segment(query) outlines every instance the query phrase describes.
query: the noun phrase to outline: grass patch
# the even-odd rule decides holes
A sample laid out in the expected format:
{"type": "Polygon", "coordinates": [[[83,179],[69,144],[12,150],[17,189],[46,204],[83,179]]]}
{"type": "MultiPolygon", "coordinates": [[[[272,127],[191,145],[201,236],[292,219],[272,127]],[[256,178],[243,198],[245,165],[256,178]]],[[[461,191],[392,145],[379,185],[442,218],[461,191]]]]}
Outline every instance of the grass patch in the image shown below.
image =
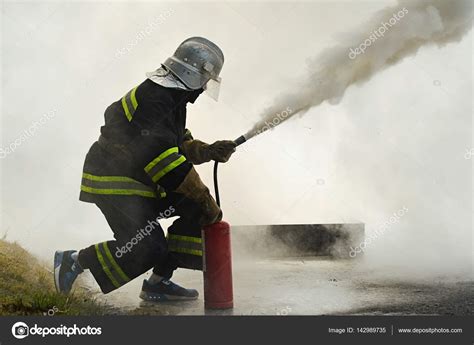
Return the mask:
{"type": "Polygon", "coordinates": [[[88,292],[78,287],[68,296],[55,292],[53,276],[34,256],[17,244],[8,242],[0,239],[0,315],[44,315],[48,313],[56,315],[102,315],[114,313],[112,308],[100,302],[88,292]]]}

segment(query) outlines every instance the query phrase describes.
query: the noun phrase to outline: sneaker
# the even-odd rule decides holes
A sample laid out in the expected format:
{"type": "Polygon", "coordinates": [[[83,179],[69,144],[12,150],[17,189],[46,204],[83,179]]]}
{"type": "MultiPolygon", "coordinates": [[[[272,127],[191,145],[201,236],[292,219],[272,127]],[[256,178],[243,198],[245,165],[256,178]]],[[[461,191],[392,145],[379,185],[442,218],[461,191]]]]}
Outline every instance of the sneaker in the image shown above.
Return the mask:
{"type": "Polygon", "coordinates": [[[80,266],[70,255],[77,251],[71,250],[68,251],[56,251],[54,258],[54,278],[56,290],[57,292],[67,294],[71,291],[72,286],[78,275],[84,271],[80,266]]]}
{"type": "Polygon", "coordinates": [[[180,286],[174,283],[169,280],[163,279],[162,281],[156,284],[150,284],[146,279],[143,282],[142,290],[139,297],[146,301],[161,302],[165,301],[188,300],[194,300],[198,298],[199,294],[197,290],[193,289],[187,289],[180,286]]]}

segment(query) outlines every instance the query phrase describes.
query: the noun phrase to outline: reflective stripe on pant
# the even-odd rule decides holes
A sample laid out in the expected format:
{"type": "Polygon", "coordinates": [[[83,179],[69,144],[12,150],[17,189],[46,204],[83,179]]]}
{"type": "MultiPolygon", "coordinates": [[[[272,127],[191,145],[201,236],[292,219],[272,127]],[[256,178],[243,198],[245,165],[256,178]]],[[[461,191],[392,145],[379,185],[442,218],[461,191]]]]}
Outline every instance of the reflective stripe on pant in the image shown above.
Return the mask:
{"type": "Polygon", "coordinates": [[[202,238],[200,237],[183,236],[181,235],[169,234],[167,238],[168,242],[168,250],[171,252],[181,253],[186,254],[198,256],[203,256],[202,238]]]}
{"type": "MultiPolygon", "coordinates": [[[[203,242],[201,236],[201,229],[195,220],[200,218],[200,208],[190,201],[186,201],[186,206],[181,208],[180,212],[183,216],[173,222],[173,223],[168,229],[168,236],[167,236],[169,252],[173,255],[179,267],[197,270],[202,270],[203,260],[203,242]]],[[[173,198],[175,194],[172,194],[169,199],[173,198]]]]}
{"type": "Polygon", "coordinates": [[[96,195],[96,204],[101,210],[114,234],[114,239],[89,246],[79,252],[79,261],[82,266],[90,270],[103,292],[107,293],[125,284],[154,267],[167,267],[169,276],[177,265],[167,263],[168,255],[167,242],[162,229],[158,221],[164,211],[159,207],[157,198],[149,198],[133,195],[96,195]]]}
{"type": "Polygon", "coordinates": [[[98,244],[95,244],[95,248],[97,257],[104,271],[109,279],[113,285],[117,288],[127,283],[130,279],[123,271],[117,263],[109,250],[107,242],[103,242],[98,244]]]}
{"type": "Polygon", "coordinates": [[[165,199],[148,198],[134,195],[97,195],[96,205],[100,208],[113,232],[115,239],[89,246],[79,252],[79,261],[82,267],[90,270],[103,292],[107,293],[114,290],[153,268],[153,272],[163,277],[170,278],[177,267],[202,270],[202,252],[200,240],[200,227],[194,221],[200,217],[200,208],[194,202],[175,193],[169,193],[165,199]],[[178,244],[178,251],[168,251],[168,242],[158,221],[162,216],[169,217],[180,216],[168,229],[169,236],[174,240],[173,245],[178,244]],[[189,249],[196,252],[184,252],[189,249]],[[188,241],[182,241],[185,237],[188,241]]]}

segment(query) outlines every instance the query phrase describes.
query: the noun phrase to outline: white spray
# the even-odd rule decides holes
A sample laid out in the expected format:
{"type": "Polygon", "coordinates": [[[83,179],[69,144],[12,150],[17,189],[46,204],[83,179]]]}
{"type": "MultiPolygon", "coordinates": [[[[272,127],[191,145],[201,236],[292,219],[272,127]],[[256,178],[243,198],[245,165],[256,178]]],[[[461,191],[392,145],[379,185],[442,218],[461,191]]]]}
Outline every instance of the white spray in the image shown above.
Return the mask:
{"type": "Polygon", "coordinates": [[[441,46],[447,43],[460,40],[470,29],[472,25],[472,12],[473,2],[469,0],[446,1],[442,0],[399,0],[398,5],[386,8],[378,12],[363,26],[351,34],[347,43],[336,46],[309,62],[307,69],[311,73],[303,78],[303,84],[296,88],[275,98],[275,102],[263,111],[261,120],[256,123],[244,136],[248,139],[264,131],[271,129],[297,114],[303,115],[309,109],[319,105],[323,102],[338,103],[349,86],[367,81],[377,73],[409,56],[415,54],[422,46],[433,44],[441,46]]]}

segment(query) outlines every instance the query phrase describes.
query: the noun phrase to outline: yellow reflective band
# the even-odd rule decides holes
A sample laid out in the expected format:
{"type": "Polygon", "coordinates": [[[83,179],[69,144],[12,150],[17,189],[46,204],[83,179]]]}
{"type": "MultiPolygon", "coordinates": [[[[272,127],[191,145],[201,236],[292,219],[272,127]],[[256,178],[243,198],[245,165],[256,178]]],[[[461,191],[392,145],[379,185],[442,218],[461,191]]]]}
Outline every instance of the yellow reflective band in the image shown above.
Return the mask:
{"type": "Polygon", "coordinates": [[[132,105],[135,111],[137,109],[138,105],[138,103],[136,99],[136,91],[138,87],[138,86],[134,88],[131,93],[131,97],[132,105]]]}
{"type": "Polygon", "coordinates": [[[103,246],[105,250],[107,257],[115,270],[125,282],[131,281],[130,280],[130,279],[120,267],[116,262],[113,257],[108,247],[107,242],[103,242],[103,246]]]}
{"type": "Polygon", "coordinates": [[[106,189],[92,188],[87,186],[81,185],[81,190],[92,194],[98,194],[109,195],[113,194],[122,195],[137,195],[147,197],[156,197],[156,193],[149,191],[138,190],[128,189],[106,189]]]}
{"type": "Polygon", "coordinates": [[[196,243],[202,243],[202,238],[187,236],[171,234],[168,234],[168,238],[172,240],[174,239],[180,241],[184,241],[196,243]]]}
{"type": "Polygon", "coordinates": [[[153,182],[157,183],[156,182],[167,173],[180,165],[187,160],[186,159],[184,156],[180,156],[179,158],[172,162],[167,166],[152,177],[153,182]]]}
{"type": "Polygon", "coordinates": [[[148,173],[155,165],[168,156],[174,153],[178,153],[179,150],[178,147],[173,147],[167,150],[162,153],[151,162],[145,167],[145,171],[148,173]]]}
{"type": "Polygon", "coordinates": [[[158,185],[157,186],[157,191],[159,194],[161,198],[165,198],[167,195],[166,190],[162,187],[158,185]]]}
{"type": "Polygon", "coordinates": [[[125,95],[122,99],[122,106],[125,112],[125,114],[129,122],[131,122],[132,118],[132,115],[129,110],[126,102],[126,97],[125,95]]]}
{"type": "Polygon", "coordinates": [[[138,107],[138,103],[136,97],[136,91],[138,87],[139,86],[137,86],[126,94],[127,95],[123,96],[121,102],[126,116],[129,122],[133,121],[132,120],[133,115],[138,107]]]}
{"type": "Polygon", "coordinates": [[[203,254],[202,250],[197,250],[184,248],[172,247],[168,249],[170,250],[169,251],[180,253],[190,254],[191,255],[202,256],[203,254]]]}
{"type": "Polygon", "coordinates": [[[113,182],[132,182],[139,183],[139,182],[131,178],[123,176],[97,176],[86,173],[83,173],[82,176],[83,178],[88,179],[94,181],[113,182]]]}
{"type": "Polygon", "coordinates": [[[99,244],[95,244],[96,253],[100,263],[104,271],[112,283],[116,288],[120,287],[120,285],[117,281],[113,276],[111,272],[106,264],[101,252],[100,253],[99,244]]]}

